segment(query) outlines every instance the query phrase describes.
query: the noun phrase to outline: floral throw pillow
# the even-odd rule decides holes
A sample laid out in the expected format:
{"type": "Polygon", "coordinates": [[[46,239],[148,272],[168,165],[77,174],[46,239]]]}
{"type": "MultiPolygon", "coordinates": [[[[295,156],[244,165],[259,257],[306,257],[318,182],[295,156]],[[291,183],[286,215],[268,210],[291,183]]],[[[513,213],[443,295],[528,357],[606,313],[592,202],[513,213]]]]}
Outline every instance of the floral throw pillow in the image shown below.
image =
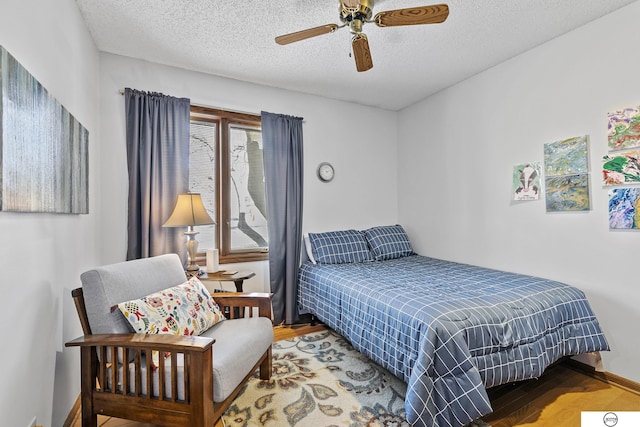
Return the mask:
{"type": "MultiPolygon", "coordinates": [[[[137,333],[185,335],[199,335],[217,323],[225,319],[219,307],[206,288],[196,276],[182,284],[150,295],[142,298],[120,303],[118,307],[137,333]]],[[[153,351],[152,358],[152,367],[157,368],[159,364],[159,356],[157,351],[153,351]]]]}
{"type": "Polygon", "coordinates": [[[142,298],[120,303],[118,307],[137,333],[185,335],[199,335],[220,321],[224,320],[224,316],[218,306],[202,283],[195,276],[188,281],[180,285],[160,291],[142,298]]]}

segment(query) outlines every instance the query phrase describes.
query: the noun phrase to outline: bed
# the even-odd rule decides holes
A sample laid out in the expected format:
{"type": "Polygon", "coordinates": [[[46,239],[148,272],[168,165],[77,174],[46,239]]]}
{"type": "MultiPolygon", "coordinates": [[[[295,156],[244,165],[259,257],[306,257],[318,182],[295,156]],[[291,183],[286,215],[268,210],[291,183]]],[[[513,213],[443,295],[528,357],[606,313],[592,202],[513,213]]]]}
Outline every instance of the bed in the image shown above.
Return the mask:
{"type": "Polygon", "coordinates": [[[414,426],[463,426],[493,411],[485,389],[499,385],[539,377],[547,366],[566,356],[608,350],[608,344],[584,293],[575,287],[550,280],[415,255],[402,226],[378,226],[364,231],[352,230],[309,234],[304,241],[310,259],[302,261],[298,277],[298,301],[301,312],[308,312],[343,336],[357,349],[407,383],[405,402],[406,418],[414,426]]]}

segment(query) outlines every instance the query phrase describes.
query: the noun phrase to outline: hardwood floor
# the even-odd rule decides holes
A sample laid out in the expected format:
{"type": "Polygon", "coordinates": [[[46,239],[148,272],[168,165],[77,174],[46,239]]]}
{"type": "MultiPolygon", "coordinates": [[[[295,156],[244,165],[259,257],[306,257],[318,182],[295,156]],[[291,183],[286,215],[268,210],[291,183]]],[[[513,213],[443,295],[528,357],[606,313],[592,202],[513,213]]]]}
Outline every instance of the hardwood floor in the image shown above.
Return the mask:
{"type": "MultiPolygon", "coordinates": [[[[521,427],[536,426],[575,427],[580,425],[581,411],[640,411],[640,393],[605,381],[587,374],[568,363],[562,363],[549,368],[541,378],[498,387],[488,391],[495,412],[482,418],[493,427],[521,427]]],[[[324,325],[312,326],[303,325],[292,327],[274,327],[275,341],[324,330],[324,325]]],[[[150,424],[139,423],[107,417],[99,417],[99,425],[105,427],[156,427],[150,424]]],[[[79,418],[73,422],[72,427],[80,427],[79,418]]],[[[214,427],[223,427],[222,421],[218,421],[214,427]]]]}
{"type": "Polygon", "coordinates": [[[482,418],[493,427],[530,426],[580,426],[581,411],[629,411],[640,410],[640,394],[636,392],[603,381],[586,374],[565,362],[549,368],[540,379],[508,385],[488,391],[495,412],[482,418]]]}

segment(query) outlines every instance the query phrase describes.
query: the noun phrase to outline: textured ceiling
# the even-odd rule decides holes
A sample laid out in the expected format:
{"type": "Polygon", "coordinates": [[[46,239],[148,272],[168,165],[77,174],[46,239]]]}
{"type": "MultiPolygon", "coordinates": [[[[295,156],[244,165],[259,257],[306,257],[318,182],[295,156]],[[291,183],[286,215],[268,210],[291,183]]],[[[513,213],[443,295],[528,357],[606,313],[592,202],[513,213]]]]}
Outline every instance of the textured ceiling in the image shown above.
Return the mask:
{"type": "MultiPolygon", "coordinates": [[[[462,80],[637,0],[449,0],[450,17],[441,24],[380,28],[373,24],[365,24],[363,32],[367,34],[374,65],[373,69],[358,74],[351,53],[351,35],[346,27],[332,33],[284,46],[274,43],[276,36],[330,23],[340,24],[337,0],[76,0],[98,49],[102,51],[226,77],[394,110],[399,110],[462,80]]],[[[427,0],[376,0],[373,12],[438,3],[427,0]]]]}

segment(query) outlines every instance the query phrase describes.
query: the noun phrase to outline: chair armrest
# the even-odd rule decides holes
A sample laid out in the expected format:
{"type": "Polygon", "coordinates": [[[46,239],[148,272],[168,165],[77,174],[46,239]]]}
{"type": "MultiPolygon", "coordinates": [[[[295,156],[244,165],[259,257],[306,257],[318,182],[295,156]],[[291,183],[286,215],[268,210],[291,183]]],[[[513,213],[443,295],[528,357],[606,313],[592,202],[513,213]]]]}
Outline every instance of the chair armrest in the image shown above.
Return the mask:
{"type": "MultiPolygon", "coordinates": [[[[266,317],[270,319],[272,318],[271,302],[272,295],[271,293],[247,292],[239,292],[219,293],[217,292],[212,294],[212,296],[218,305],[226,312],[225,308],[229,308],[228,312],[232,314],[239,310],[230,310],[234,308],[257,307],[259,317],[266,317]]],[[[251,317],[252,315],[252,310],[248,310],[251,317]]]]}
{"type": "Polygon", "coordinates": [[[110,399],[115,399],[116,407],[127,406],[126,400],[131,397],[139,404],[159,409],[158,402],[162,401],[170,405],[182,402],[189,402],[199,396],[208,401],[212,399],[213,384],[212,363],[212,345],[216,340],[208,337],[162,334],[98,334],[83,336],[66,343],[66,347],[81,347],[81,388],[83,397],[83,404],[92,415],[98,405],[109,404],[110,399]],[[180,398],[179,389],[183,390],[184,399],[180,398]],[[151,354],[156,352],[159,357],[155,360],[151,354]],[[184,373],[180,381],[179,369],[184,373]]]}
{"type": "Polygon", "coordinates": [[[109,347],[124,347],[130,349],[150,349],[169,352],[173,351],[178,352],[203,352],[210,348],[216,339],[206,337],[196,336],[187,336],[164,334],[139,334],[105,334],[87,335],[75,339],[65,344],[66,347],[96,347],[100,346],[109,347]]]}

